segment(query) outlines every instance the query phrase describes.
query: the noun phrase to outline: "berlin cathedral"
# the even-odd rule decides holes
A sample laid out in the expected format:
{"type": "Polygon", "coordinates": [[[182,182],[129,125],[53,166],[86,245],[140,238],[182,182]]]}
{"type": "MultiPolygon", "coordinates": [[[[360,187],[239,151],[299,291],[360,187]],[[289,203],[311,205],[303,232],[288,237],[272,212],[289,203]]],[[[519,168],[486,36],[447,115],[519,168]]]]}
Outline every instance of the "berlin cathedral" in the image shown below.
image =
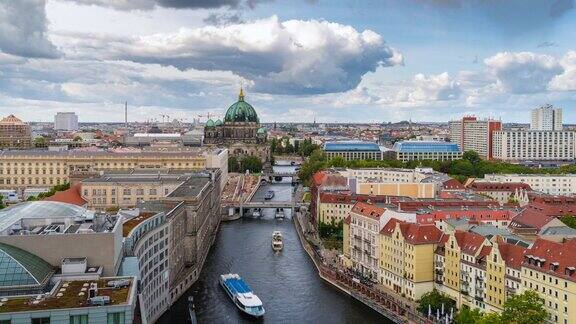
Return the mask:
{"type": "Polygon", "coordinates": [[[241,87],[238,100],[228,108],[223,121],[219,119],[215,120],[209,119],[206,124],[204,130],[204,143],[208,145],[218,145],[228,147],[230,156],[236,156],[238,157],[248,155],[260,157],[263,163],[269,160],[270,156],[269,147],[267,144],[267,132],[265,127],[261,127],[258,116],[254,108],[248,103],[245,100],[243,89],[241,87]]]}

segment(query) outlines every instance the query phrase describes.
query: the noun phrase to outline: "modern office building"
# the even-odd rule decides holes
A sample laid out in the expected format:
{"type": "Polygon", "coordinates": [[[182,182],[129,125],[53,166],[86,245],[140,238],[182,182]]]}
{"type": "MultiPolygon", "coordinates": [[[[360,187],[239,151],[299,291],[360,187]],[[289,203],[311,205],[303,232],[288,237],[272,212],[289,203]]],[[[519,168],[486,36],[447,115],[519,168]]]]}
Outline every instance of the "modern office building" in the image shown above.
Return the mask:
{"type": "Polygon", "coordinates": [[[473,116],[466,116],[459,120],[449,121],[450,133],[450,138],[451,142],[456,143],[463,152],[471,150],[477,152],[483,159],[492,159],[493,157],[492,147],[493,133],[502,129],[502,125],[501,121],[489,119],[480,120],[473,116]]]}
{"type": "Polygon", "coordinates": [[[73,112],[57,112],[54,118],[54,130],[63,131],[71,131],[78,130],[78,116],[73,112]]]}
{"type": "Polygon", "coordinates": [[[536,108],[532,109],[531,113],[531,117],[530,130],[549,131],[560,131],[563,129],[562,118],[562,108],[554,108],[552,105],[548,104],[541,107],[536,108]]]}
{"type": "Polygon", "coordinates": [[[481,181],[508,183],[524,183],[530,186],[532,190],[551,195],[567,195],[576,194],[576,174],[486,174],[483,179],[477,179],[476,182],[481,181]]]}
{"type": "Polygon", "coordinates": [[[449,142],[436,142],[414,141],[402,141],[394,143],[393,151],[395,151],[397,159],[404,162],[415,160],[434,160],[441,161],[454,160],[458,159],[462,156],[462,152],[459,147],[458,144],[449,142]]]}
{"type": "Polygon", "coordinates": [[[532,162],[539,161],[572,161],[576,156],[576,132],[572,131],[538,131],[503,130],[494,132],[493,137],[493,158],[504,161],[513,162],[521,162],[528,161],[532,162]]]}
{"type": "Polygon", "coordinates": [[[30,148],[32,145],[31,129],[29,125],[13,115],[10,115],[0,120],[0,149],[21,149],[30,148]]]}
{"type": "Polygon", "coordinates": [[[376,143],[357,141],[342,141],[340,142],[329,142],[324,144],[323,149],[328,158],[341,157],[347,160],[382,160],[382,151],[376,143]]]}
{"type": "Polygon", "coordinates": [[[0,189],[20,189],[44,187],[48,187],[84,179],[92,176],[99,175],[101,171],[139,169],[163,169],[202,170],[208,168],[218,168],[222,170],[222,182],[226,182],[228,153],[228,149],[208,148],[190,148],[185,150],[172,151],[168,150],[156,151],[144,151],[135,149],[127,150],[111,150],[89,151],[76,150],[62,151],[35,150],[7,151],[0,152],[0,189]]]}

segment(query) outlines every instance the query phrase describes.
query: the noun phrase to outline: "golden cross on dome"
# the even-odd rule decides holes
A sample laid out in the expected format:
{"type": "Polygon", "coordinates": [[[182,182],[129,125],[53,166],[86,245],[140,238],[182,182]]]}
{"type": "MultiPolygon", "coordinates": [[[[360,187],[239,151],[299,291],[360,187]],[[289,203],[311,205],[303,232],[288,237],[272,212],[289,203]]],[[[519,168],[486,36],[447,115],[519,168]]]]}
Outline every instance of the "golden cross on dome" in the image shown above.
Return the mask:
{"type": "Polygon", "coordinates": [[[244,95],[242,81],[241,84],[239,96],[239,101],[243,101],[244,99],[244,95]]]}

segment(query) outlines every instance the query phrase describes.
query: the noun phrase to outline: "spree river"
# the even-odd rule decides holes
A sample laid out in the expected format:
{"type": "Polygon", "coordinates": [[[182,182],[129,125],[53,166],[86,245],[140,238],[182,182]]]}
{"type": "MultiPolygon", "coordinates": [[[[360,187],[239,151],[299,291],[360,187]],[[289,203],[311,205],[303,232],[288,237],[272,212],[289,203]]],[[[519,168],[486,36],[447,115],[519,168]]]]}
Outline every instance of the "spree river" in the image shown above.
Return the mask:
{"type": "MultiPolygon", "coordinates": [[[[260,218],[248,215],[243,218],[232,222],[222,223],[214,245],[209,254],[199,279],[183,297],[160,319],[160,323],[183,323],[188,319],[187,295],[194,295],[198,323],[247,323],[256,321],[243,315],[235,306],[218,283],[218,276],[223,273],[239,273],[263,302],[266,313],[260,322],[275,323],[392,323],[384,317],[328,284],[319,278],[315,267],[302,247],[292,221],[290,211],[286,210],[286,219],[276,219],[274,209],[264,209],[260,218]],[[283,232],[284,249],[278,253],[274,253],[271,248],[271,234],[275,229],[283,232]]],[[[292,186],[289,181],[260,187],[253,200],[263,199],[266,190],[273,190],[275,194],[273,200],[286,201],[291,199],[292,186]]],[[[285,171],[294,167],[278,166],[277,171],[285,171]]]]}

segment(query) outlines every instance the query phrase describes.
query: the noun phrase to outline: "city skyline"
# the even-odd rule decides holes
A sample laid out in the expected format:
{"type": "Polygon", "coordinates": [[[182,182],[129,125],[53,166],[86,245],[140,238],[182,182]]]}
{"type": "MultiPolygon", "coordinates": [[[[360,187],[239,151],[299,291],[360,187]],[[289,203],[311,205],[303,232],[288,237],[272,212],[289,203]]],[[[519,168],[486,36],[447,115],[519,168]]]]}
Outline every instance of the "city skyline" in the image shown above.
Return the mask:
{"type": "Polygon", "coordinates": [[[505,5],[479,1],[379,1],[373,2],[339,1],[335,2],[299,0],[298,6],[286,1],[174,1],[156,0],[115,2],[99,0],[27,0],[3,2],[0,7],[0,113],[5,116],[13,113],[24,120],[49,122],[58,111],[76,111],[81,122],[124,121],[123,103],[128,100],[131,121],[145,121],[163,114],[191,121],[199,115],[211,114],[222,117],[227,107],[234,100],[241,83],[246,87],[247,99],[258,111],[262,122],[306,122],[315,118],[319,122],[382,122],[406,120],[439,122],[474,114],[481,118],[490,117],[507,122],[530,123],[529,110],[549,103],[564,110],[564,123],[576,123],[576,53],[570,44],[576,19],[573,1],[508,1],[505,5]]]}

